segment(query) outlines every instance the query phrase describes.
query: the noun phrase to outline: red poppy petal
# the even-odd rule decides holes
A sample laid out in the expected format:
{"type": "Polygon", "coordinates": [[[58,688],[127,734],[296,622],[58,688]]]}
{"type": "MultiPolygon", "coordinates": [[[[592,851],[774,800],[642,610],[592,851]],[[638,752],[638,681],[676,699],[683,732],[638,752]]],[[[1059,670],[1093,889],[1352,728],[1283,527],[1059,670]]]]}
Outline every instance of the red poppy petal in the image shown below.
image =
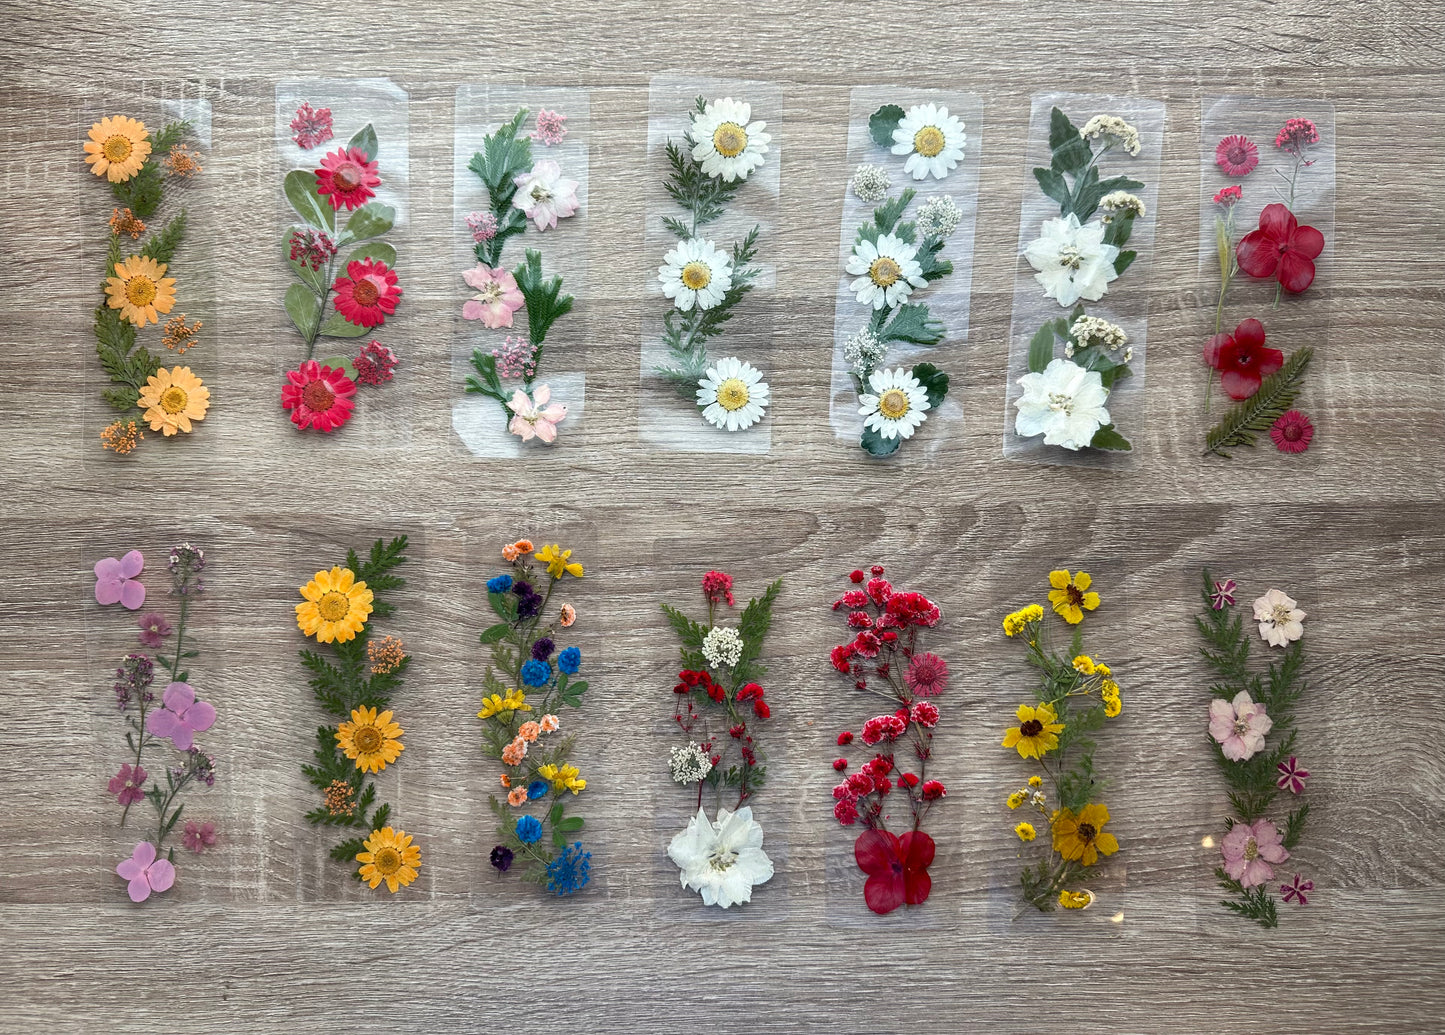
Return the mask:
{"type": "Polygon", "coordinates": [[[865,830],[855,842],[855,859],[860,870],[871,875],[893,874],[893,865],[899,860],[898,843],[896,837],[889,832],[880,830],[865,830]]]}
{"type": "Polygon", "coordinates": [[[1260,389],[1261,379],[1256,372],[1242,373],[1236,370],[1230,370],[1223,373],[1221,379],[1221,385],[1228,395],[1235,400],[1243,400],[1251,397],[1260,389]]]}
{"type": "Polygon", "coordinates": [[[1203,355],[1205,363],[1218,370],[1221,360],[1221,355],[1224,350],[1233,346],[1233,340],[1230,335],[1222,333],[1213,336],[1205,343],[1203,355]]]}
{"type": "Polygon", "coordinates": [[[936,845],[929,834],[919,831],[904,833],[899,840],[899,853],[904,861],[905,869],[910,872],[926,870],[935,858],[936,845]]]}
{"type": "Polygon", "coordinates": [[[1241,322],[1237,327],[1234,334],[1234,340],[1241,348],[1252,351],[1263,345],[1266,339],[1265,330],[1261,322],[1256,319],[1250,318],[1241,322]]]}
{"type": "Polygon", "coordinates": [[[1262,378],[1278,371],[1283,365],[1283,354],[1281,350],[1262,348],[1255,353],[1256,373],[1262,378]]]}
{"type": "Polygon", "coordinates": [[[1316,257],[1322,252],[1325,242],[1324,235],[1314,227],[1308,226],[1299,226],[1289,241],[1289,249],[1312,259],[1316,257]]]}
{"type": "Polygon", "coordinates": [[[1287,242],[1298,226],[1296,218],[1284,204],[1272,203],[1264,208],[1260,216],[1259,229],[1280,242],[1287,242]]]}
{"type": "Polygon", "coordinates": [[[885,914],[898,908],[906,900],[905,882],[901,876],[891,873],[871,875],[865,883],[864,894],[866,904],[874,913],[885,914]]]}
{"type": "Polygon", "coordinates": [[[1273,277],[1279,261],[1279,247],[1263,230],[1255,230],[1244,236],[1239,243],[1236,251],[1239,268],[1249,276],[1257,278],[1273,277]]]}
{"type": "Polygon", "coordinates": [[[1315,279],[1315,266],[1313,260],[1298,252],[1289,251],[1282,256],[1279,264],[1278,275],[1281,284],[1286,292],[1299,293],[1307,289],[1315,279]]]}
{"type": "Polygon", "coordinates": [[[906,903],[910,905],[919,905],[926,901],[931,891],[931,878],[926,871],[914,872],[909,871],[905,876],[904,881],[906,903]]]}

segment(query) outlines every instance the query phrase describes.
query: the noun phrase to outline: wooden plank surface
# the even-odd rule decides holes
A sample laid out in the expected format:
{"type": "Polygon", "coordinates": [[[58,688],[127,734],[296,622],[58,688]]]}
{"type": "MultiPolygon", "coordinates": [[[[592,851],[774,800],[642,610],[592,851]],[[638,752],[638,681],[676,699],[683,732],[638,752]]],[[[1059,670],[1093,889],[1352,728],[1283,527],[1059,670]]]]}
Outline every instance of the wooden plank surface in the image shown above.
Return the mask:
{"type": "Polygon", "coordinates": [[[0,1003],[14,1031],[850,1031],[1433,1032],[1445,1029],[1445,992],[1433,978],[1445,930],[1445,785],[1436,718],[1444,653],[1444,372],[1442,10],[1403,2],[1058,4],[724,4],[678,9],[638,1],[493,6],[5,2],[0,128],[2,355],[0,644],[7,719],[0,727],[0,784],[11,811],[0,841],[0,913],[10,945],[0,965],[0,1003]],[[1118,475],[1004,461],[1004,377],[1030,94],[1050,88],[1135,93],[1167,101],[1144,411],[1131,419],[1139,463],[1118,475]],[[654,451],[636,438],[638,298],[657,257],[641,250],[648,76],[659,70],[773,80],[783,87],[783,156],[772,449],[767,457],[698,457],[654,451]],[[554,453],[525,463],[469,461],[452,442],[451,102],[457,83],[488,79],[591,88],[587,425],[554,453]],[[874,465],[827,428],[829,353],[849,86],[867,82],[969,90],[986,100],[970,337],[944,355],[965,415],[937,457],[874,465]],[[370,455],[361,440],[298,441],[276,405],[277,373],[296,349],[280,306],[287,271],[273,259],[281,212],[270,122],[275,77],[383,73],[410,92],[412,224],[397,240],[409,295],[394,341],[408,368],[407,449],[370,455]],[[1333,281],[1311,312],[1320,357],[1302,401],[1320,432],[1301,463],[1263,452],[1223,464],[1199,459],[1202,314],[1196,258],[1200,100],[1219,93],[1328,98],[1337,107],[1339,182],[1333,281]],[[214,411],[196,440],[118,462],[96,455],[91,310],[95,196],[76,174],[82,108],[178,90],[213,102],[215,142],[193,242],[215,265],[214,411]],[[491,768],[475,750],[482,587],[500,542],[523,531],[572,543],[589,564],[577,630],[593,688],[578,723],[596,887],[562,904],[489,873],[491,768]],[[122,617],[87,604],[89,563],[135,545],[157,557],[182,534],[208,547],[212,588],[199,619],[222,773],[204,808],[220,819],[225,844],[160,901],[130,909],[109,873],[118,841],[98,784],[119,743],[106,675],[127,634],[122,617]],[[960,674],[937,745],[950,793],[933,826],[941,848],[932,901],[914,916],[870,917],[828,805],[836,718],[867,712],[826,666],[840,572],[876,559],[941,602],[947,621],[936,643],[960,674]],[[427,853],[420,881],[393,901],[353,888],[300,817],[309,793],[297,771],[317,718],[297,662],[289,609],[297,584],[348,544],[396,530],[416,539],[397,626],[417,658],[406,690],[407,756],[383,783],[427,853]],[[1310,703],[1301,720],[1318,805],[1299,855],[1319,890],[1270,933],[1222,915],[1201,838],[1222,828],[1224,796],[1202,739],[1206,679],[1189,622],[1200,565],[1293,590],[1308,612],[1310,703]],[[771,783],[757,803],[782,871],[741,917],[690,909],[661,853],[679,807],[663,767],[674,644],[656,605],[685,599],[707,566],[727,567],[745,592],[787,578],[771,643],[771,783]],[[1107,601],[1090,633],[1121,674],[1127,708],[1099,748],[1123,851],[1098,885],[1108,904],[1084,916],[1011,919],[1018,859],[1000,802],[1020,773],[996,739],[1027,678],[997,620],[1041,593],[1044,572],[1059,564],[1092,570],[1107,601]],[[368,23],[379,38],[359,46],[347,28],[368,23]]]}

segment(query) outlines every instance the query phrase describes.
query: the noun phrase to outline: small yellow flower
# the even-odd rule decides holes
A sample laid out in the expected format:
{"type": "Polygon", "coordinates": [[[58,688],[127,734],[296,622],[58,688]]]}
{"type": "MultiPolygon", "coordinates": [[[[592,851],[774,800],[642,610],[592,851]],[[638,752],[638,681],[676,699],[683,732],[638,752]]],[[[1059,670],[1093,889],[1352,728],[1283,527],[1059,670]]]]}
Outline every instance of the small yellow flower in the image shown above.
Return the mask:
{"type": "Polygon", "coordinates": [[[1105,678],[1101,684],[1101,696],[1106,698],[1110,696],[1118,696],[1120,692],[1119,684],[1111,679],[1105,678]]]}
{"type": "Polygon", "coordinates": [[[169,314],[175,303],[175,278],[165,276],[167,264],[139,255],[132,255],[113,266],[114,275],[108,277],[105,286],[108,308],[120,310],[120,316],[138,328],[144,328],[148,322],[159,323],[158,314],[169,314]]]}
{"type": "Polygon", "coordinates": [[[313,579],[299,589],[304,601],[294,607],[299,628],[306,636],[313,636],[321,643],[347,643],[360,633],[373,610],[374,595],[364,581],[356,581],[354,573],[349,569],[334,567],[328,571],[318,571],[313,579]]]}
{"type": "Polygon", "coordinates": [[[109,116],[92,125],[87,135],[89,139],[83,144],[84,158],[96,176],[104,176],[112,183],[126,182],[139,172],[151,152],[151,143],[143,122],[122,116],[109,116]]]}
{"type": "Polygon", "coordinates": [[[560,767],[552,763],[538,768],[538,776],[551,782],[554,790],[569,790],[575,795],[585,788],[588,782],[584,779],[579,779],[579,771],[576,767],[566,763],[560,767]]]}
{"type": "Polygon", "coordinates": [[[1016,635],[1031,623],[1038,621],[1044,616],[1042,606],[1034,604],[1007,615],[1003,622],[1004,631],[1007,636],[1012,637],[1016,635]]]}
{"type": "Polygon", "coordinates": [[[533,709],[526,701],[525,693],[512,689],[508,689],[505,695],[493,694],[484,698],[482,708],[478,714],[478,718],[485,719],[504,713],[519,711],[529,712],[533,709]]]}
{"type": "Polygon", "coordinates": [[[1119,847],[1115,836],[1103,830],[1110,818],[1107,806],[1097,803],[1086,804],[1077,814],[1065,807],[1054,812],[1051,821],[1054,848],[1066,861],[1077,861],[1086,867],[1095,865],[1100,854],[1107,856],[1115,853],[1119,847]]]}
{"type": "Polygon", "coordinates": [[[1020,705],[1016,713],[1021,725],[1007,729],[1001,745],[1006,748],[1016,747],[1020,756],[1024,758],[1039,758],[1059,746],[1058,734],[1065,729],[1065,725],[1056,722],[1057,715],[1051,705],[1045,703],[1037,706],[1020,705]]]}
{"type": "Polygon", "coordinates": [[[1092,579],[1088,573],[1081,571],[1073,575],[1066,569],[1050,571],[1049,576],[1051,590],[1048,595],[1053,609],[1071,625],[1079,624],[1082,620],[1084,610],[1094,610],[1100,605],[1099,593],[1089,591],[1092,579]]]}
{"type": "Polygon", "coordinates": [[[1106,678],[1112,675],[1111,669],[1106,665],[1102,663],[1096,663],[1095,672],[1099,675],[1106,678]]]}
{"type": "Polygon", "coordinates": [[[399,738],[403,735],[403,728],[393,721],[393,712],[389,710],[379,712],[374,708],[364,706],[351,711],[351,720],[339,723],[335,736],[339,749],[363,772],[381,772],[389,764],[395,762],[404,747],[399,738]]]}
{"type": "Polygon", "coordinates": [[[1093,660],[1087,655],[1079,655],[1074,658],[1072,662],[1072,667],[1078,672],[1086,676],[1093,675],[1096,671],[1096,666],[1093,660]]]}
{"type": "Polygon", "coordinates": [[[1013,810],[1018,808],[1027,800],[1028,796],[1026,792],[1022,790],[1018,790],[1009,795],[1006,803],[1009,809],[1013,810]]]}
{"type": "Polygon", "coordinates": [[[1062,890],[1058,899],[1060,906],[1066,909],[1083,909],[1093,904],[1096,896],[1089,890],[1077,891],[1062,890]]]}
{"type": "Polygon", "coordinates": [[[1035,828],[1029,822],[1021,822],[1015,826],[1014,830],[1016,834],[1022,842],[1030,842],[1035,839],[1036,835],[1035,828]]]}
{"type": "Polygon", "coordinates": [[[1037,788],[1041,787],[1043,782],[1042,777],[1035,775],[1028,778],[1028,786],[1032,788],[1037,788]]]}
{"type": "Polygon", "coordinates": [[[583,577],[584,573],[583,565],[576,562],[570,562],[571,550],[562,550],[558,544],[543,545],[534,555],[534,559],[546,564],[549,575],[554,579],[561,579],[565,573],[578,577],[583,577]]]}
{"type": "Polygon", "coordinates": [[[360,862],[359,875],[374,890],[383,880],[392,894],[400,887],[410,885],[418,874],[421,854],[419,846],[413,844],[413,838],[402,830],[386,827],[380,830],[374,830],[364,842],[364,850],[356,855],[355,859],[360,862]]]}
{"type": "Polygon", "coordinates": [[[1118,716],[1122,710],[1122,704],[1121,699],[1117,696],[1107,696],[1103,698],[1105,714],[1107,718],[1113,718],[1118,716]]]}

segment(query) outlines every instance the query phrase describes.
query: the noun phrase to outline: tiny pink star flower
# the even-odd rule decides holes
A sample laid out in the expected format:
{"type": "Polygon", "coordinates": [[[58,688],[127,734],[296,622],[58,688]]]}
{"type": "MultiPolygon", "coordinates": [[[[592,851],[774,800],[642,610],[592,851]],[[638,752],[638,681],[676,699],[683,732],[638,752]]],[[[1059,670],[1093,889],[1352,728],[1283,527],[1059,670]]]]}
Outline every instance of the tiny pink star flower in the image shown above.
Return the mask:
{"type": "Polygon", "coordinates": [[[537,387],[532,398],[521,388],[516,389],[511,400],[507,404],[514,414],[509,424],[509,431],[519,436],[525,443],[535,437],[548,445],[556,440],[557,426],[567,415],[567,407],[561,403],[550,404],[550,387],[544,384],[537,387]]]}
{"type": "Polygon", "coordinates": [[[1301,905],[1306,905],[1308,901],[1305,893],[1314,891],[1314,884],[1312,880],[1302,879],[1300,874],[1295,874],[1292,881],[1286,884],[1282,884],[1280,890],[1285,902],[1297,902],[1301,905]]]}
{"type": "Polygon", "coordinates": [[[173,886],[175,879],[175,868],[168,859],[157,859],[157,850],[149,841],[142,841],[135,846],[132,857],[119,863],[116,868],[117,875],[128,881],[128,894],[132,901],[138,903],[145,901],[153,893],[162,893],[173,886]]]}
{"type": "Polygon", "coordinates": [[[1247,691],[1240,691],[1232,702],[1221,699],[1213,700],[1210,705],[1209,734],[1218,742],[1225,757],[1233,761],[1242,761],[1251,757],[1263,748],[1266,735],[1272,727],[1273,721],[1266,713],[1265,704],[1253,702],[1247,691]]]}
{"type": "Polygon", "coordinates": [[[139,617],[138,624],[140,629],[139,640],[143,646],[154,648],[161,646],[164,639],[171,631],[171,627],[163,615],[157,612],[149,612],[139,617]]]}
{"type": "Polygon", "coordinates": [[[1289,852],[1282,846],[1282,836],[1274,824],[1266,819],[1260,819],[1251,824],[1237,822],[1224,837],[1221,849],[1226,874],[1246,888],[1262,885],[1274,877],[1272,864],[1282,863],[1289,858],[1289,852]]]}
{"type": "Polygon", "coordinates": [[[1310,772],[1299,765],[1295,756],[1291,756],[1288,760],[1277,765],[1280,775],[1277,781],[1277,786],[1283,790],[1287,790],[1296,795],[1302,793],[1306,781],[1310,776],[1310,772]]]}
{"type": "Polygon", "coordinates": [[[182,839],[184,846],[189,850],[198,854],[202,853],[216,843],[216,833],[214,823],[208,821],[200,822],[192,820],[185,824],[182,839]]]}
{"type": "Polygon", "coordinates": [[[98,603],[104,605],[119,603],[128,610],[137,610],[144,604],[146,593],[145,587],[137,580],[144,568],[144,556],[139,550],[132,550],[120,558],[105,558],[93,565],[96,577],[95,598],[98,603]]]}
{"type": "Polygon", "coordinates": [[[1227,579],[1222,582],[1218,581],[1213,582],[1214,589],[1211,595],[1211,603],[1214,610],[1221,610],[1227,605],[1231,606],[1235,604],[1235,592],[1237,585],[1234,579],[1227,579]]]}

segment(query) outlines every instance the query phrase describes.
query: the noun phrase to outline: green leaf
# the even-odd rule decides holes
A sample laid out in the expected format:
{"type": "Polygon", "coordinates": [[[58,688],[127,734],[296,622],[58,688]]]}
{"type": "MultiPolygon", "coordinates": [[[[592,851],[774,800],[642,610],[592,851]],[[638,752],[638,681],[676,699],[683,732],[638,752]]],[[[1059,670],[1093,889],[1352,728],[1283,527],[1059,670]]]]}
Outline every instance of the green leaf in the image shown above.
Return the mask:
{"type": "Polygon", "coordinates": [[[1051,168],[1057,172],[1077,176],[1087,168],[1092,158],[1092,151],[1087,142],[1082,138],[1078,129],[1059,108],[1054,107],[1051,112],[1049,144],[1052,153],[1051,168]]]}
{"type": "Polygon", "coordinates": [[[285,308],[297,329],[309,342],[312,338],[319,323],[320,306],[317,296],[306,284],[296,283],[288,288],[285,298],[285,308]]]}
{"type": "Polygon", "coordinates": [[[356,369],[351,358],[344,356],[336,355],[319,360],[322,366],[326,366],[343,371],[347,377],[354,381],[357,377],[356,369]]]}
{"type": "Polygon", "coordinates": [[[304,222],[313,227],[334,232],[334,211],[330,203],[317,192],[317,180],[314,172],[303,170],[293,170],[285,176],[284,185],[285,194],[293,209],[304,222]]]}
{"type": "Polygon", "coordinates": [[[1032,373],[1042,373],[1054,357],[1054,349],[1056,337],[1054,320],[1044,324],[1030,340],[1028,360],[1028,370],[1032,373]]]}
{"type": "Polygon", "coordinates": [[[584,826],[585,821],[582,817],[574,816],[564,818],[559,822],[555,824],[554,829],[561,833],[572,833],[581,830],[584,826]]]}
{"type": "Polygon", "coordinates": [[[902,341],[920,345],[933,345],[942,340],[945,330],[940,322],[932,318],[928,306],[914,303],[905,303],[897,308],[889,321],[876,332],[882,342],[902,341]]]}
{"type": "Polygon", "coordinates": [[[874,142],[880,147],[891,148],[893,142],[893,132],[906,114],[902,107],[890,104],[881,107],[869,118],[869,132],[874,142]]]}
{"type": "Polygon", "coordinates": [[[352,137],[347,146],[351,148],[360,149],[365,155],[368,162],[375,160],[379,147],[377,137],[372,125],[368,123],[352,137]]]}
{"type": "Polygon", "coordinates": [[[509,634],[511,627],[509,623],[504,622],[491,625],[480,634],[480,643],[484,645],[496,643],[504,639],[509,634]]]}
{"type": "Polygon", "coordinates": [[[139,254],[161,263],[168,264],[173,261],[174,253],[182,241],[187,222],[186,213],[183,211],[178,214],[158,233],[152,236],[141,249],[139,254]]]}
{"type": "Polygon", "coordinates": [[[1257,434],[1266,433],[1272,424],[1292,406],[1301,388],[1301,383],[1313,354],[1313,347],[1305,346],[1296,350],[1286,361],[1281,369],[1265,378],[1255,395],[1236,404],[1207,435],[1205,455],[1213,454],[1228,458],[1230,454],[1226,450],[1235,446],[1254,446],[1257,434]]]}
{"type": "Polygon", "coordinates": [[[1044,194],[1058,202],[1062,206],[1068,206],[1071,202],[1071,194],[1063,175],[1054,171],[1050,168],[1036,167],[1033,172],[1044,194]]]}
{"type": "Polygon", "coordinates": [[[388,243],[381,241],[372,241],[354,250],[346,256],[343,267],[349,263],[371,259],[384,263],[389,267],[394,268],[396,260],[396,252],[394,247],[388,243]]]}
{"type": "MultiPolygon", "coordinates": [[[[465,380],[465,393],[470,394],[482,394],[505,403],[508,397],[502,388],[496,367],[496,357],[475,348],[471,357],[471,364],[481,378],[469,375],[465,380]]],[[[496,610],[497,604],[494,599],[492,607],[496,610]]],[[[502,594],[491,594],[490,597],[498,597],[502,594]]]]}
{"type": "Polygon", "coordinates": [[[320,327],[319,334],[323,336],[342,338],[353,338],[368,335],[372,329],[348,322],[339,311],[334,311],[320,327]]]}
{"type": "Polygon", "coordinates": [[[1111,390],[1117,382],[1132,376],[1132,372],[1126,363],[1114,363],[1107,366],[1095,367],[1100,374],[1104,388],[1111,390]]]}
{"type": "Polygon", "coordinates": [[[1127,270],[1137,257],[1137,252],[1130,250],[1124,250],[1119,253],[1115,260],[1114,265],[1116,275],[1120,275],[1127,270]]]}
{"type": "Polygon", "coordinates": [[[888,456],[899,449],[903,441],[901,437],[886,439],[877,431],[871,428],[865,428],[862,434],[861,441],[862,448],[870,454],[876,457],[888,456]]]}
{"type": "Polygon", "coordinates": [[[926,391],[930,409],[936,411],[946,397],[949,385],[949,376],[932,364],[926,362],[915,365],[912,370],[912,375],[919,380],[926,391]]]}
{"type": "Polygon", "coordinates": [[[1118,433],[1112,423],[1099,427],[1089,444],[1091,448],[1119,451],[1131,451],[1131,445],[1128,440],[1118,433]]]}
{"type": "Polygon", "coordinates": [[[290,259],[288,251],[288,262],[296,276],[305,284],[311,287],[318,296],[325,294],[329,287],[324,278],[324,274],[321,269],[312,269],[307,263],[297,260],[290,259]]]}
{"type": "Polygon", "coordinates": [[[337,241],[338,247],[343,247],[350,243],[382,236],[393,228],[396,215],[395,208],[372,201],[353,211],[337,241]]]}
{"type": "Polygon", "coordinates": [[[588,684],[586,681],[579,680],[567,683],[566,690],[569,696],[579,698],[588,689],[588,684]]]}
{"type": "Polygon", "coordinates": [[[518,287],[524,297],[528,320],[529,340],[534,348],[533,362],[540,369],[542,346],[551,325],[558,319],[572,310],[574,296],[561,294],[562,278],[556,275],[543,279],[540,251],[528,248],[525,253],[525,260],[513,271],[518,287]]]}

